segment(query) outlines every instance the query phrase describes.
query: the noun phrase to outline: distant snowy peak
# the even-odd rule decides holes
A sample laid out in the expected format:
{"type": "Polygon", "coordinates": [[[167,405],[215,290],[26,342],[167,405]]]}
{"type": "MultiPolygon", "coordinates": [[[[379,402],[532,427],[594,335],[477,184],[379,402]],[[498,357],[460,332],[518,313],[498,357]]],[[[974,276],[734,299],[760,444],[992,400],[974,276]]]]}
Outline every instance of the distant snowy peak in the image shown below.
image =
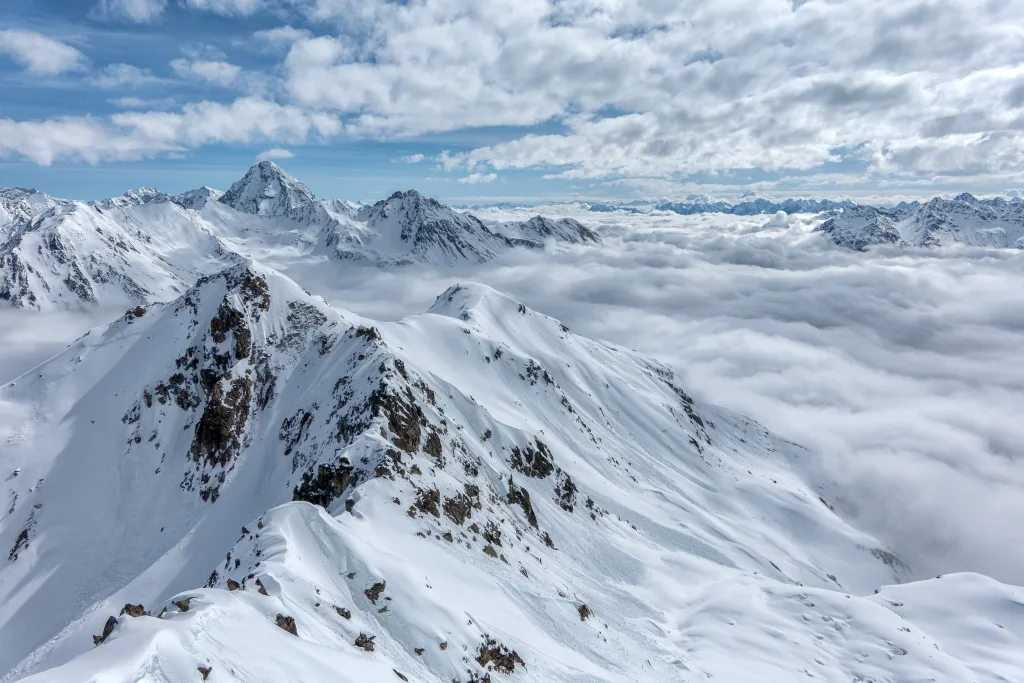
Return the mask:
{"type": "Polygon", "coordinates": [[[171,198],[172,201],[186,209],[199,210],[203,209],[209,201],[219,201],[224,194],[222,191],[205,186],[197,189],[191,190],[171,198]]]}
{"type": "Polygon", "coordinates": [[[506,224],[501,227],[501,231],[509,237],[543,242],[549,240],[571,244],[601,243],[600,237],[593,231],[574,219],[568,218],[552,219],[538,215],[526,221],[506,224]]]}
{"type": "Polygon", "coordinates": [[[388,198],[358,210],[351,224],[341,227],[328,238],[328,243],[341,257],[365,259],[383,265],[398,265],[422,262],[450,265],[461,262],[481,262],[489,260],[516,245],[505,236],[492,232],[477,218],[469,214],[461,213],[413,190],[396,192],[388,198]]]}
{"type": "Polygon", "coordinates": [[[307,224],[326,224],[332,220],[324,206],[306,186],[272,162],[263,161],[253,167],[222,196],[217,200],[240,212],[269,218],[284,218],[307,224]]]}
{"type": "Polygon", "coordinates": [[[37,190],[20,188],[0,188],[0,240],[4,235],[4,226],[26,223],[57,205],[63,202],[37,190]]]}
{"type": "Polygon", "coordinates": [[[919,247],[949,246],[957,244],[995,248],[1024,248],[1024,204],[1006,201],[1000,198],[980,200],[968,193],[962,193],[951,199],[937,197],[925,203],[901,203],[891,209],[857,206],[842,210],[826,220],[819,229],[841,246],[862,251],[872,245],[888,243],[919,247]]]}
{"type": "Polygon", "coordinates": [[[129,190],[122,195],[106,199],[99,202],[93,202],[93,206],[98,206],[104,209],[126,208],[143,205],[156,201],[171,201],[170,196],[152,187],[141,187],[141,188],[129,190]]]}
{"type": "Polygon", "coordinates": [[[828,235],[837,245],[862,252],[871,245],[888,244],[899,244],[902,236],[896,226],[895,218],[889,213],[872,207],[857,206],[845,210],[826,220],[818,229],[828,235]]]}

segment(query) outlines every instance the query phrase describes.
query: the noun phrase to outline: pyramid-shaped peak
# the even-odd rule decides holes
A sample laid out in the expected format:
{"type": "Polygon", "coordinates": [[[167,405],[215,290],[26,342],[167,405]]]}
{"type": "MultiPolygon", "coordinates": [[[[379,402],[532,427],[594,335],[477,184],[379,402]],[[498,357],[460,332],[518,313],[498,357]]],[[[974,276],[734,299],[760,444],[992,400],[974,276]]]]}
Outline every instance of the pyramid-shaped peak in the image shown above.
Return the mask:
{"type": "Polygon", "coordinates": [[[487,285],[476,282],[464,281],[451,286],[435,299],[434,304],[428,309],[428,313],[458,318],[465,320],[485,318],[500,319],[512,315],[523,315],[534,312],[521,303],[487,285]]]}
{"type": "Polygon", "coordinates": [[[969,202],[975,202],[978,200],[971,193],[967,192],[959,193],[954,199],[958,201],[969,202]]]}
{"type": "Polygon", "coordinates": [[[308,187],[270,161],[263,161],[251,167],[244,177],[232,185],[219,201],[241,212],[265,217],[286,218],[304,223],[325,223],[331,220],[326,210],[308,187]]]}

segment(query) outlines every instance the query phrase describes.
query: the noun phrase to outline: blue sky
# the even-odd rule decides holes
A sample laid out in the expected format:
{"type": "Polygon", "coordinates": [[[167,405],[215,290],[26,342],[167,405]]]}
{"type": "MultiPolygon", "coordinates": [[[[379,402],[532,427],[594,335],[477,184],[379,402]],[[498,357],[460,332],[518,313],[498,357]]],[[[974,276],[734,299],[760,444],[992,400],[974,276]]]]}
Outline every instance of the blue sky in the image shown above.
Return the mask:
{"type": "Polygon", "coordinates": [[[985,195],[1019,189],[1024,161],[1024,46],[1011,3],[920,2],[747,0],[613,3],[603,0],[210,0],[6,0],[0,30],[0,185],[34,186],[61,196],[95,199],[147,184],[173,193],[204,184],[225,188],[259,158],[273,158],[322,196],[369,200],[409,187],[455,202],[589,198],[680,198],[703,193],[727,199],[748,193],[770,196],[918,197],[965,190],[985,195]]]}

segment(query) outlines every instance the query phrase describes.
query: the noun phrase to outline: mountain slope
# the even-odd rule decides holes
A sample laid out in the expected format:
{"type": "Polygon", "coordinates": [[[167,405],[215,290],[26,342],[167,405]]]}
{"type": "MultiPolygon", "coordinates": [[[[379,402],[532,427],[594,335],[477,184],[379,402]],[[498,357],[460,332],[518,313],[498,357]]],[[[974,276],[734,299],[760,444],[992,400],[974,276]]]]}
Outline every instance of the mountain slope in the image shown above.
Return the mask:
{"type": "Polygon", "coordinates": [[[561,243],[570,244],[601,243],[600,236],[574,219],[566,217],[555,220],[538,215],[525,221],[500,224],[494,229],[513,240],[523,240],[540,243],[550,240],[561,243]]]}
{"type": "Polygon", "coordinates": [[[0,300],[14,306],[47,310],[95,305],[120,305],[172,298],[187,289],[202,273],[217,269],[238,257],[226,251],[214,235],[202,228],[168,197],[147,187],[101,203],[61,201],[27,220],[14,224],[0,245],[0,300]]]}
{"type": "MultiPolygon", "coordinates": [[[[924,671],[937,680],[964,680],[971,656],[934,655],[937,640],[904,624],[887,605],[853,596],[909,576],[899,558],[836,516],[803,475],[806,450],[777,439],[748,419],[690,400],[663,366],[625,349],[588,339],[484,286],[464,284],[447,290],[427,313],[395,323],[376,323],[334,310],[278,274],[250,262],[205,278],[175,302],[139,311],[90,334],[35,371],[0,389],[6,420],[0,467],[8,476],[9,511],[0,518],[0,544],[11,552],[0,573],[0,668],[11,680],[36,671],[42,680],[181,680],[208,666],[228,680],[390,680],[392,668],[413,681],[465,681],[508,670],[519,680],[745,680],[735,647],[783,679],[807,670],[826,680],[893,679],[924,671]],[[155,616],[117,615],[128,602],[155,616]],[[111,617],[109,637],[91,649],[111,617]]],[[[995,610],[1005,609],[1010,589],[987,585],[995,610]]]]}
{"type": "Polygon", "coordinates": [[[353,221],[340,225],[326,240],[327,245],[338,257],[365,260],[381,265],[406,265],[418,262],[452,265],[461,262],[484,262],[516,246],[536,246],[532,243],[518,245],[503,235],[492,232],[474,216],[458,212],[413,190],[395,193],[387,199],[358,210],[353,221]]]}

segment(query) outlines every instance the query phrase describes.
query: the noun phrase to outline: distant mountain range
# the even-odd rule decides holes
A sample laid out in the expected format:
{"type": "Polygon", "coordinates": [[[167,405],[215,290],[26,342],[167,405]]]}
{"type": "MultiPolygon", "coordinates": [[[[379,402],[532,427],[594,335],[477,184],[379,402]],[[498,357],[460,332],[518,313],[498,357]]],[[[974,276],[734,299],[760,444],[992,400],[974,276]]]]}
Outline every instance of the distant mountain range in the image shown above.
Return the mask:
{"type": "Polygon", "coordinates": [[[305,255],[367,262],[381,267],[427,263],[441,265],[484,262],[515,248],[541,249],[546,244],[597,243],[598,235],[573,219],[554,220],[538,216],[526,221],[487,225],[472,215],[457,211],[414,191],[398,192],[372,206],[317,198],[309,188],[268,160],[254,166],[225,193],[205,186],[176,196],[146,187],[95,203],[60,199],[31,189],[0,189],[0,302],[35,309],[74,308],[80,305],[164,301],[179,295],[201,276],[237,262],[245,254],[288,247],[305,255]]]}

